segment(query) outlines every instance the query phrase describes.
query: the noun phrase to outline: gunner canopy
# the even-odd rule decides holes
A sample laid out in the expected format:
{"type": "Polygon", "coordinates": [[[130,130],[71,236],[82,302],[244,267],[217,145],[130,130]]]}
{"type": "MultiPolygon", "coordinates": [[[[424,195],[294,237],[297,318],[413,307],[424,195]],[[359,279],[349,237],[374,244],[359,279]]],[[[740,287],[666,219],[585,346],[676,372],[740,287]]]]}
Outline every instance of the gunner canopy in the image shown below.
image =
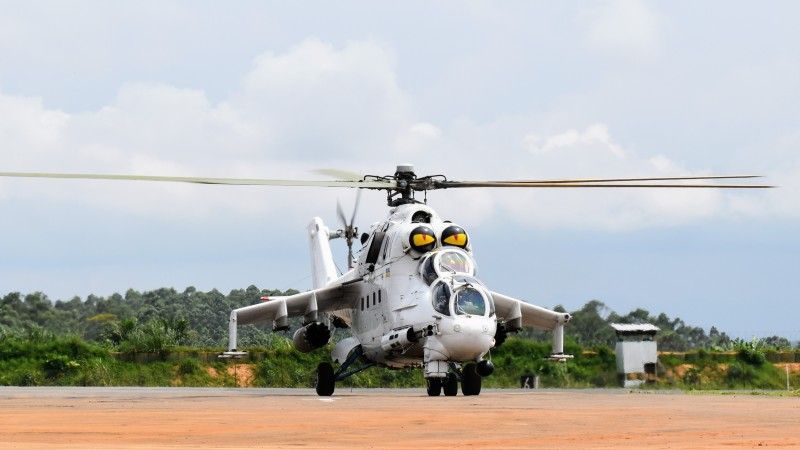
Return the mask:
{"type": "Polygon", "coordinates": [[[495,312],[491,297],[479,281],[470,277],[457,276],[449,278],[439,279],[431,287],[431,299],[435,311],[446,316],[457,315],[480,316],[492,316],[495,312]]]}

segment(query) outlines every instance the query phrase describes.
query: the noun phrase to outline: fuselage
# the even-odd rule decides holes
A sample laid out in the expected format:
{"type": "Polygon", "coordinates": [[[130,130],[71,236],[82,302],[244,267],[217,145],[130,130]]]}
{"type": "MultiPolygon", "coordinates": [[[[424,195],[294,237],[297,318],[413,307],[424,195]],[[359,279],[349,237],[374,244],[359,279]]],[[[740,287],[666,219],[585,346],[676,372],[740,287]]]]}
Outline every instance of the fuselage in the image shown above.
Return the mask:
{"type": "Polygon", "coordinates": [[[443,363],[477,361],[493,346],[497,324],[491,294],[475,276],[476,266],[466,232],[457,225],[441,219],[435,211],[423,204],[405,204],[393,208],[386,220],[372,225],[354,268],[336,281],[361,280],[359,298],[354,300],[354,308],[335,312],[350,325],[353,335],[360,342],[365,358],[392,367],[407,367],[435,361],[443,363]]]}

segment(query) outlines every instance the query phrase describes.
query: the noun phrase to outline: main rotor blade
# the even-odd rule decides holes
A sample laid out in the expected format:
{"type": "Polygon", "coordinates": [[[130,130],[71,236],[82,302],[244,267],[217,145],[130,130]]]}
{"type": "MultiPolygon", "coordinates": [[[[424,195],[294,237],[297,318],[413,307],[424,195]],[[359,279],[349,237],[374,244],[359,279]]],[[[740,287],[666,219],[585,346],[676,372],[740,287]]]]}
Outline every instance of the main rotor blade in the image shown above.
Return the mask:
{"type": "Polygon", "coordinates": [[[701,180],[738,179],[745,179],[760,178],[763,176],[757,175],[725,175],[721,176],[687,176],[665,177],[627,178],[597,178],[575,179],[561,179],[539,180],[502,180],[480,181],[465,181],[461,183],[479,183],[483,182],[500,183],[529,184],[563,184],[586,183],[630,182],[655,181],[701,180]]]}
{"type": "Polygon", "coordinates": [[[515,188],[711,188],[734,189],[755,189],[772,188],[776,186],[764,185],[706,184],[676,184],[640,183],[634,184],[620,183],[622,184],[606,183],[582,183],[578,182],[568,183],[542,183],[544,182],[530,183],[500,182],[472,182],[442,181],[435,184],[437,189],[459,188],[494,187],[506,188],[510,187],[515,188]]]}
{"type": "Polygon", "coordinates": [[[329,176],[335,179],[345,181],[358,181],[363,179],[363,176],[357,173],[338,169],[323,168],[314,170],[314,173],[329,176]]]}
{"type": "Polygon", "coordinates": [[[396,182],[390,180],[382,181],[344,181],[290,180],[268,179],[222,178],[200,177],[165,176],[132,175],[100,174],[54,173],[8,172],[0,172],[0,177],[35,178],[66,179],[120,180],[142,181],[178,182],[202,184],[225,185],[252,185],[275,186],[305,186],[328,187],[341,187],[375,189],[391,189],[397,186],[396,182]]]}

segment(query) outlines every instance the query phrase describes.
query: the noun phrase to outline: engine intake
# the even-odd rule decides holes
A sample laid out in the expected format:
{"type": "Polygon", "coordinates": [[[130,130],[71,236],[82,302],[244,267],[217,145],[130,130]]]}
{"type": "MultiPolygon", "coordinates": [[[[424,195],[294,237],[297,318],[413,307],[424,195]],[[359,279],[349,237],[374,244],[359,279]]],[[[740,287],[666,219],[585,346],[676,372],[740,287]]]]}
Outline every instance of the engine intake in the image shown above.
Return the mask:
{"type": "Polygon", "coordinates": [[[307,353],[326,345],[330,339],[331,335],[330,329],[323,323],[319,322],[313,322],[296,330],[293,336],[293,342],[296,349],[301,352],[307,353]]]}

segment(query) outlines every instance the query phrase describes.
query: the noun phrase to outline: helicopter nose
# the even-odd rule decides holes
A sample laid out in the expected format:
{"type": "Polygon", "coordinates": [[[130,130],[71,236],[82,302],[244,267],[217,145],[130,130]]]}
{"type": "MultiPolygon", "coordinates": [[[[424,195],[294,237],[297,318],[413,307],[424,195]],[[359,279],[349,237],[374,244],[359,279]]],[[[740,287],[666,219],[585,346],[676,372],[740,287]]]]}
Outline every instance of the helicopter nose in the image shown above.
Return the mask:
{"type": "Polygon", "coordinates": [[[494,337],[496,330],[496,322],[490,318],[482,317],[459,317],[440,325],[439,341],[446,350],[450,360],[463,361],[476,360],[482,357],[495,343],[494,337]]]}

